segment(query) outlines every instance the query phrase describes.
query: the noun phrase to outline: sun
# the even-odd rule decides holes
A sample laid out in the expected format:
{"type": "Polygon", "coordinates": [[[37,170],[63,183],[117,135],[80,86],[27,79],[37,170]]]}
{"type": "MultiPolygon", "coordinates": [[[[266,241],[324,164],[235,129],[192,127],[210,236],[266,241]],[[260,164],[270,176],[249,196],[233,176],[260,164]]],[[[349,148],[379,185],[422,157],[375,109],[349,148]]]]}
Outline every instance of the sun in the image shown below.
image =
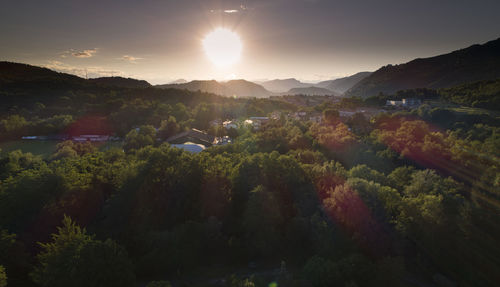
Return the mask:
{"type": "Polygon", "coordinates": [[[242,43],[238,34],[230,30],[223,28],[217,28],[206,35],[203,41],[203,45],[205,52],[207,56],[216,66],[221,67],[227,67],[232,65],[236,63],[240,60],[242,49],[242,43]]]}

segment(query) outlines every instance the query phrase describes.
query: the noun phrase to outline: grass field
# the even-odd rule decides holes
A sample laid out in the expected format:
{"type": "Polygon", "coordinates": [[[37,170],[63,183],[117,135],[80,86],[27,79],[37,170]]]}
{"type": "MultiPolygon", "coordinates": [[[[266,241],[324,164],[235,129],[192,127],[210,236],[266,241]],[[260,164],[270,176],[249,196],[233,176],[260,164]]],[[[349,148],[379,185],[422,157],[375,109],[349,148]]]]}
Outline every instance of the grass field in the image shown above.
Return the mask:
{"type": "Polygon", "coordinates": [[[500,116],[500,112],[496,111],[479,108],[475,108],[471,107],[463,106],[456,104],[448,102],[438,101],[426,101],[426,104],[427,103],[432,107],[448,108],[458,113],[479,114],[486,114],[491,116],[492,117],[498,117],[500,116]]]}
{"type": "MultiPolygon", "coordinates": [[[[16,150],[20,150],[25,153],[29,152],[35,155],[39,155],[45,158],[49,157],[56,149],[56,145],[61,141],[53,141],[19,140],[14,141],[0,142],[0,155],[2,156],[12,151],[16,150]]],[[[122,142],[107,142],[97,144],[100,150],[107,150],[113,148],[121,148],[123,144],[122,142]]]]}

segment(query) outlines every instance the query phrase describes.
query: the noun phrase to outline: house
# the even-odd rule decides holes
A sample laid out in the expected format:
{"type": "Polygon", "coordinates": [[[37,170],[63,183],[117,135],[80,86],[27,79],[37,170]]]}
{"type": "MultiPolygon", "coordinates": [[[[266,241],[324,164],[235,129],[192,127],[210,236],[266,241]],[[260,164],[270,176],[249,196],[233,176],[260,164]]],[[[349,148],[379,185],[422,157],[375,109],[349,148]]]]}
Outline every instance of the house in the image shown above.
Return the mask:
{"type": "Polygon", "coordinates": [[[402,105],[406,107],[415,107],[421,105],[421,100],[417,98],[409,98],[407,99],[403,99],[402,101],[402,105]]]}
{"type": "Polygon", "coordinates": [[[320,114],[313,114],[309,116],[309,121],[316,123],[321,123],[322,119],[322,115],[320,114]]]}
{"type": "Polygon", "coordinates": [[[249,119],[244,122],[247,123],[247,122],[253,126],[253,128],[258,129],[264,124],[268,122],[269,121],[269,117],[250,117],[249,119]]]}
{"type": "Polygon", "coordinates": [[[405,98],[400,101],[396,100],[387,100],[386,102],[386,106],[405,107],[416,107],[420,105],[421,105],[421,100],[417,98],[405,98]]]}
{"type": "Polygon", "coordinates": [[[403,101],[393,100],[387,100],[386,102],[386,106],[397,106],[395,107],[403,106],[403,101]]]}
{"type": "Polygon", "coordinates": [[[224,145],[232,143],[232,139],[228,136],[225,136],[221,137],[216,137],[214,141],[214,145],[224,145]]]}
{"type": "Polygon", "coordinates": [[[305,120],[307,115],[308,114],[304,111],[300,111],[289,115],[292,119],[299,120],[305,120]]]}
{"type": "Polygon", "coordinates": [[[274,120],[279,120],[281,116],[281,113],[279,111],[275,111],[270,114],[270,118],[274,120]]]}
{"type": "Polygon", "coordinates": [[[232,128],[237,129],[238,127],[238,125],[233,121],[228,120],[223,122],[223,127],[227,129],[231,129],[232,128]]]}
{"type": "Polygon", "coordinates": [[[267,123],[265,122],[269,121],[269,117],[250,117],[249,119],[255,122],[255,121],[259,121],[261,123],[267,123]]]}
{"type": "Polygon", "coordinates": [[[190,143],[203,145],[205,147],[209,147],[213,145],[215,141],[215,136],[209,135],[208,133],[195,129],[190,129],[192,130],[185,131],[178,134],[170,137],[166,139],[166,142],[173,144],[185,144],[190,143]]]}
{"type": "Polygon", "coordinates": [[[345,111],[339,110],[339,115],[341,118],[345,118],[353,116],[356,112],[354,111],[345,111]]]}

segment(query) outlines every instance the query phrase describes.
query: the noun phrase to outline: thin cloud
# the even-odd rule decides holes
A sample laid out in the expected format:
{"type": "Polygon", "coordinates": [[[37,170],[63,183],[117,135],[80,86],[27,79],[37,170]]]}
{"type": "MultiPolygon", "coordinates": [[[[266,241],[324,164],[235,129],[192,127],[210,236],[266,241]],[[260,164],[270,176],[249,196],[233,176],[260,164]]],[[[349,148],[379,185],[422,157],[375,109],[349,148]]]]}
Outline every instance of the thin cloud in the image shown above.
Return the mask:
{"type": "Polygon", "coordinates": [[[89,49],[81,51],[74,51],[71,53],[74,57],[81,58],[89,58],[93,56],[97,51],[97,49],[93,48],[95,49],[89,49]]]}
{"type": "Polygon", "coordinates": [[[211,13],[222,13],[229,14],[242,13],[248,10],[252,10],[245,5],[241,4],[237,9],[222,9],[210,10],[211,13]]]}
{"type": "Polygon", "coordinates": [[[76,75],[85,78],[85,77],[92,78],[102,77],[117,76],[126,76],[122,71],[109,69],[102,67],[95,66],[87,67],[78,67],[66,64],[60,61],[54,60],[50,60],[43,67],[54,70],[60,72],[76,75]]]}
{"type": "Polygon", "coordinates": [[[144,59],[143,58],[131,56],[132,55],[125,55],[120,58],[122,60],[124,60],[132,63],[136,63],[137,59],[138,60],[144,59]]]}

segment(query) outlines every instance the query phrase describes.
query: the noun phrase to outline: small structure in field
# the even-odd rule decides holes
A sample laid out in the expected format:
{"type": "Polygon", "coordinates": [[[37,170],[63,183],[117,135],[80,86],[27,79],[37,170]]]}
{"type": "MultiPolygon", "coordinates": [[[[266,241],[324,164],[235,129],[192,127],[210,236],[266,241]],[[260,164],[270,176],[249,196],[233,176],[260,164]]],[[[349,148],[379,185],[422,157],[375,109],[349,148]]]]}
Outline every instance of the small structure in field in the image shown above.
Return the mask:
{"type": "Polygon", "coordinates": [[[182,144],[191,143],[203,145],[205,147],[209,147],[213,145],[215,140],[215,136],[209,135],[208,133],[195,129],[190,129],[192,130],[185,131],[170,137],[166,139],[166,142],[173,144],[182,144]]]}

